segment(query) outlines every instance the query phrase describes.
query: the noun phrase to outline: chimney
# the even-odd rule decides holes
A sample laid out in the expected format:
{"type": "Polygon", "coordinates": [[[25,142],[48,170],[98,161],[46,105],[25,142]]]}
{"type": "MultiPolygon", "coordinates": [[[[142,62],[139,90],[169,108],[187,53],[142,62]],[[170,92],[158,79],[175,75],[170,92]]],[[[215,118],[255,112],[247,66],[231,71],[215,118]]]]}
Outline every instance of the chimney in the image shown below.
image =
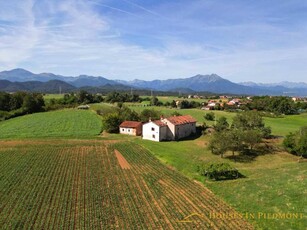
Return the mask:
{"type": "Polygon", "coordinates": [[[149,122],[151,122],[151,117],[149,117],[149,122]]]}
{"type": "Polygon", "coordinates": [[[162,114],[160,117],[161,122],[164,118],[164,116],[162,114]]]}

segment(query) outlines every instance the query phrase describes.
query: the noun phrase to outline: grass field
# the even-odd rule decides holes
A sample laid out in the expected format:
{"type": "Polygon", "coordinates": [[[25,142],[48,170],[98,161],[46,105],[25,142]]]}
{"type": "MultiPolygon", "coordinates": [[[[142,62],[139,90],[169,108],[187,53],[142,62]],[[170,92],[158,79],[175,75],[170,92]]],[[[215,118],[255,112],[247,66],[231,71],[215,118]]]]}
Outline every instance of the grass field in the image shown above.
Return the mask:
{"type": "Polygon", "coordinates": [[[307,167],[306,162],[302,163],[297,162],[298,158],[290,154],[280,151],[256,157],[249,157],[245,158],[239,157],[235,160],[232,159],[230,154],[223,159],[218,156],[212,154],[206,148],[209,136],[191,140],[176,142],[161,142],[159,143],[137,139],[132,140],[148,149],[163,162],[176,169],[188,177],[204,182],[206,186],[241,213],[248,213],[256,217],[248,219],[260,229],[304,229],[307,225],[307,211],[306,207],[307,199],[307,181],[306,177],[307,171],[307,167]],[[239,170],[246,178],[242,178],[236,180],[213,182],[206,180],[197,174],[196,167],[202,162],[227,162],[239,170]],[[263,216],[258,218],[258,213],[301,213],[305,216],[304,219],[265,219],[263,216]]]}
{"type": "MultiPolygon", "coordinates": [[[[0,139],[14,139],[0,142],[0,229],[47,228],[64,228],[83,229],[94,228],[107,229],[189,229],[193,228],[204,229],[211,227],[218,229],[244,229],[245,219],[234,220],[214,219],[207,216],[212,212],[233,212],[222,200],[224,200],[240,213],[247,213],[256,217],[247,219],[258,229],[306,229],[307,223],[306,214],[307,182],[306,178],[307,168],[306,163],[297,163],[298,158],[278,149],[281,140],[276,141],[276,150],[257,157],[232,157],[228,155],[223,159],[208,152],[207,146],[210,136],[203,136],[195,139],[176,142],[154,142],[142,140],[138,137],[112,134],[104,134],[98,138],[101,128],[101,120],[94,110],[112,111],[114,107],[108,103],[91,104],[91,110],[85,111],[71,109],[28,115],[0,122],[0,139]],[[227,162],[238,169],[245,177],[237,180],[213,182],[205,180],[196,173],[196,166],[202,162],[227,162]],[[264,213],[304,213],[304,219],[267,219],[257,216],[259,212],[264,213]],[[192,217],[193,223],[177,222],[192,213],[202,214],[192,217]],[[191,182],[192,179],[201,182],[222,199],[217,199],[210,191],[200,185],[191,182]],[[154,156],[168,166],[166,167],[157,161],[154,156]],[[118,149],[121,155],[114,154],[114,149],[118,149]],[[184,178],[189,176],[191,180],[184,178]],[[75,138],[80,140],[69,140],[75,138]]],[[[265,118],[266,124],[272,127],[273,134],[282,136],[306,124],[307,113],[283,118],[265,118]]],[[[205,121],[203,117],[207,111],[196,109],[176,110],[163,107],[152,107],[168,115],[175,111],[195,117],[200,123],[205,121]]],[[[226,116],[230,121],[235,114],[221,111],[214,111],[217,117],[226,116]]],[[[139,112],[145,108],[152,108],[130,104],[129,107],[139,112]]],[[[206,121],[207,125],[214,123],[206,121]]]]}
{"type": "Polygon", "coordinates": [[[109,143],[101,141],[42,141],[30,142],[7,141],[0,143],[0,225],[1,229],[144,229],[252,229],[251,225],[244,219],[238,218],[232,220],[211,218],[209,213],[236,213],[233,209],[217,198],[207,189],[163,165],[145,149],[140,146],[127,143],[109,143]]]}
{"type": "Polygon", "coordinates": [[[0,123],[0,138],[33,138],[56,137],[90,137],[97,136],[101,131],[101,119],[92,111],[83,111],[72,109],[66,109],[68,110],[63,110],[48,112],[31,114],[1,122],[0,123]]]}
{"type": "Polygon", "coordinates": [[[46,94],[43,96],[44,100],[48,100],[47,101],[51,99],[60,99],[64,97],[64,94],[46,94]]]}
{"type": "MultiPolygon", "coordinates": [[[[138,112],[140,112],[145,109],[154,109],[162,112],[165,116],[169,116],[176,111],[184,115],[189,115],[193,116],[199,123],[207,122],[205,123],[209,125],[213,125],[215,123],[212,121],[208,121],[204,119],[204,115],[209,112],[213,112],[217,119],[222,116],[226,117],[231,124],[232,119],[236,114],[235,112],[215,111],[206,111],[199,109],[178,109],[163,107],[154,106],[148,107],[140,106],[137,103],[133,104],[128,104],[130,108],[138,112]]],[[[285,136],[290,132],[294,132],[298,130],[301,126],[307,125],[307,112],[299,115],[288,115],[281,118],[272,118],[264,117],[264,121],[266,125],[272,127],[272,135],[285,136]]]]}

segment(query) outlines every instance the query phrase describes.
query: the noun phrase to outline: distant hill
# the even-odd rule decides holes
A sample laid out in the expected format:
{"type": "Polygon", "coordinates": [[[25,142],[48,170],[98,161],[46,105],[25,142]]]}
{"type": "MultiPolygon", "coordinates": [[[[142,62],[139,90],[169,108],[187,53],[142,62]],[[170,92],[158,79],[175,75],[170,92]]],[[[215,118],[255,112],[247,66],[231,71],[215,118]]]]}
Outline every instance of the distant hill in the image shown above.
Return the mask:
{"type": "Polygon", "coordinates": [[[0,80],[0,91],[12,92],[21,91],[37,92],[50,93],[68,92],[70,92],[76,90],[77,88],[65,82],[58,80],[51,80],[47,82],[32,81],[24,82],[11,82],[7,80],[0,80]]]}
{"type": "Polygon", "coordinates": [[[136,87],[167,91],[174,91],[174,89],[185,89],[186,92],[188,89],[195,92],[210,92],[219,93],[240,94],[257,95],[268,94],[272,93],[267,90],[258,89],[251,87],[241,85],[234,83],[219,76],[215,74],[209,75],[198,75],[188,78],[161,80],[146,81],[140,80],[129,81],[123,82],[125,81],[120,81],[121,83],[136,87]]]}
{"type": "Polygon", "coordinates": [[[284,81],[283,82],[275,83],[261,83],[247,82],[239,83],[242,85],[258,89],[264,90],[268,90],[274,94],[277,95],[297,96],[307,96],[307,84],[302,82],[299,83],[284,81]]]}
{"type": "Polygon", "coordinates": [[[252,87],[266,88],[277,87],[282,87],[290,89],[295,89],[293,88],[300,89],[307,89],[307,83],[301,82],[297,82],[281,81],[283,82],[275,83],[261,83],[249,82],[245,82],[239,83],[239,84],[252,87]]]}
{"type": "Polygon", "coordinates": [[[61,87],[63,92],[67,92],[81,88],[93,92],[108,92],[113,90],[126,91],[130,89],[141,90],[149,90],[169,92],[175,92],[189,94],[200,92],[209,92],[217,94],[272,95],[303,96],[307,96],[307,83],[282,82],[278,83],[266,84],[250,82],[240,83],[234,83],[215,74],[207,75],[201,75],[199,74],[192,77],[162,80],[154,80],[150,81],[140,80],[137,79],[132,81],[116,80],[110,80],[101,76],[97,77],[85,75],[80,75],[76,77],[56,75],[51,73],[45,73],[35,74],[23,69],[12,69],[14,70],[0,72],[0,80],[2,80],[0,90],[3,90],[11,92],[19,90],[50,92],[58,92],[61,87]],[[42,83],[47,83],[44,85],[40,84],[42,83]]]}
{"type": "Polygon", "coordinates": [[[50,73],[45,73],[35,74],[26,70],[22,69],[12,69],[14,70],[0,72],[0,80],[7,80],[13,82],[23,82],[32,81],[47,82],[51,80],[58,80],[69,83],[71,85],[78,87],[90,86],[97,87],[105,85],[119,85],[119,83],[115,81],[109,80],[103,77],[97,77],[85,75],[81,75],[76,77],[57,75],[50,73]]]}

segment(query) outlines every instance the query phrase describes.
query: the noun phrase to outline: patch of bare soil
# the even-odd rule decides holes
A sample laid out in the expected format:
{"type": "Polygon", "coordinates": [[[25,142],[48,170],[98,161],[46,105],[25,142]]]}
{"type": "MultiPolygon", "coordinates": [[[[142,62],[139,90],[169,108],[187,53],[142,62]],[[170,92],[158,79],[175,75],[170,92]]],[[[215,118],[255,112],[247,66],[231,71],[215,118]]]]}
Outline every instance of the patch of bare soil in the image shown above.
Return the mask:
{"type": "Polygon", "coordinates": [[[118,150],[115,149],[114,152],[122,169],[130,169],[131,167],[129,163],[127,161],[118,150]]]}

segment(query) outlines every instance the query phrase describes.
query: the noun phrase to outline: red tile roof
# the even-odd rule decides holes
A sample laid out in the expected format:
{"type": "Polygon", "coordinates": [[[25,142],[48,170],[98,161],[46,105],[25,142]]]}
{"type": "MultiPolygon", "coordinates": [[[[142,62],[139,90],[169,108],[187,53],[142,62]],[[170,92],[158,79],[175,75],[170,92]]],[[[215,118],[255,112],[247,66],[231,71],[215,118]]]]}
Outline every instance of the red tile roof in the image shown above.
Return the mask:
{"type": "Polygon", "coordinates": [[[155,120],[151,122],[155,123],[157,125],[162,127],[163,126],[168,126],[160,120],[155,120]]]}
{"type": "Polygon", "coordinates": [[[121,123],[120,126],[121,127],[132,128],[136,128],[141,125],[143,124],[141,122],[133,121],[125,121],[121,123]]]}
{"type": "Polygon", "coordinates": [[[175,125],[179,125],[183,124],[192,123],[196,122],[196,121],[192,116],[188,115],[183,115],[185,116],[174,116],[166,118],[168,121],[175,125]]]}

